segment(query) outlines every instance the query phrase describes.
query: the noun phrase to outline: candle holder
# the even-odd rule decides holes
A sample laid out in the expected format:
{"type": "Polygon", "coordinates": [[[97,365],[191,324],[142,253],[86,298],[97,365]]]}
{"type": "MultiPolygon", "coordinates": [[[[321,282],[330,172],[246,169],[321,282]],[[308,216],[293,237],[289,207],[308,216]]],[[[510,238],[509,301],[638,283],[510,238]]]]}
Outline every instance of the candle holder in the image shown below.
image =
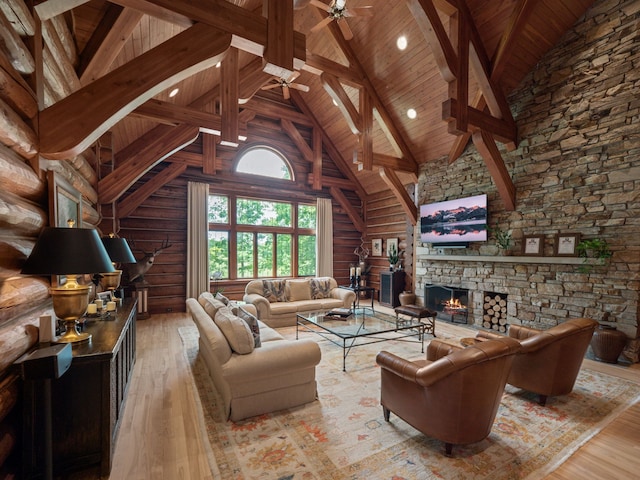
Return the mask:
{"type": "Polygon", "coordinates": [[[359,287],[360,285],[361,280],[361,276],[357,275],[356,276],[356,287],[359,287]]]}
{"type": "Polygon", "coordinates": [[[357,284],[356,283],[356,277],[357,276],[354,275],[350,276],[350,288],[355,288],[357,284]]]}

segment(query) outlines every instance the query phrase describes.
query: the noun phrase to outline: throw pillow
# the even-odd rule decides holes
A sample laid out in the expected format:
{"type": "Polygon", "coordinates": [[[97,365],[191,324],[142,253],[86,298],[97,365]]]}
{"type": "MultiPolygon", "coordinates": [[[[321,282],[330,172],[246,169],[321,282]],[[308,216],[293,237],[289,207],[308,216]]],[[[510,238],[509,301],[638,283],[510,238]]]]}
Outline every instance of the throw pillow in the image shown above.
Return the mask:
{"type": "Polygon", "coordinates": [[[229,299],[221,293],[219,292],[217,292],[215,296],[215,299],[220,301],[225,305],[229,305],[229,299]]]}
{"type": "Polygon", "coordinates": [[[254,344],[255,348],[261,347],[260,329],[259,328],[258,319],[253,315],[240,306],[236,310],[236,315],[240,318],[247,323],[252,333],[254,340],[254,344]]]}
{"type": "Polygon", "coordinates": [[[210,292],[204,292],[199,296],[198,301],[212,320],[215,318],[217,310],[225,306],[220,300],[216,300],[210,292]]]}
{"type": "Polygon", "coordinates": [[[286,294],[286,284],[285,280],[263,280],[263,296],[271,303],[280,302],[284,302],[288,301],[286,294]]]}
{"type": "Polygon", "coordinates": [[[303,279],[301,280],[288,280],[287,283],[289,291],[288,292],[288,301],[292,301],[309,300],[311,297],[310,285],[308,279],[303,279]]]}
{"type": "Polygon", "coordinates": [[[330,298],[331,284],[330,279],[318,278],[310,279],[311,297],[313,299],[319,299],[330,298]]]}
{"type": "Polygon", "coordinates": [[[235,353],[242,354],[249,354],[255,349],[255,341],[251,330],[245,321],[233,314],[232,310],[228,307],[223,307],[218,310],[215,316],[215,322],[224,335],[231,348],[235,353]]]}

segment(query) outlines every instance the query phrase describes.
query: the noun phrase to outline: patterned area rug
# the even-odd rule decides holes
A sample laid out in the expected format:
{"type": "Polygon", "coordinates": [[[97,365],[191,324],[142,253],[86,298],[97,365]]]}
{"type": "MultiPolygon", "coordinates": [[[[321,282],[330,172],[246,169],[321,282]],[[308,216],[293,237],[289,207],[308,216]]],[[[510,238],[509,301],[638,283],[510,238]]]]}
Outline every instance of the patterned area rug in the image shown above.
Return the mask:
{"type": "MultiPolygon", "coordinates": [[[[443,442],[426,437],[392,414],[390,423],[385,422],[379,402],[380,372],[375,363],[375,354],[380,350],[387,350],[410,359],[422,358],[419,344],[393,341],[353,349],[347,358],[347,372],[342,372],[342,349],[312,334],[303,334],[318,341],[322,351],[322,360],[317,368],[318,400],[302,407],[260,416],[236,423],[224,421],[218,397],[202,361],[198,356],[198,333],[196,327],[183,327],[179,329],[201,403],[204,424],[215,460],[216,479],[277,479],[281,480],[362,479],[538,479],[552,471],[628,406],[640,400],[638,386],[618,378],[583,369],[572,394],[548,399],[546,408],[539,406],[534,395],[508,386],[490,436],[481,442],[467,446],[454,446],[452,457],[445,457],[443,442]]],[[[282,330],[285,336],[295,339],[295,328],[282,330]]]]}

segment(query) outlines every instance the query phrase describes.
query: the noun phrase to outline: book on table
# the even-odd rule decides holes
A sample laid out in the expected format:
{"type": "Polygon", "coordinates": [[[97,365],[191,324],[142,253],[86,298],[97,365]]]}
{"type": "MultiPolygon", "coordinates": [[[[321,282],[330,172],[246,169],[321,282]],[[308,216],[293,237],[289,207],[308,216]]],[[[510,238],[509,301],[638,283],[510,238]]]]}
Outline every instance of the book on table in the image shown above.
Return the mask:
{"type": "Polygon", "coordinates": [[[352,314],[352,310],[347,308],[334,308],[325,314],[325,316],[333,317],[336,318],[341,319],[345,319],[351,315],[352,314]]]}

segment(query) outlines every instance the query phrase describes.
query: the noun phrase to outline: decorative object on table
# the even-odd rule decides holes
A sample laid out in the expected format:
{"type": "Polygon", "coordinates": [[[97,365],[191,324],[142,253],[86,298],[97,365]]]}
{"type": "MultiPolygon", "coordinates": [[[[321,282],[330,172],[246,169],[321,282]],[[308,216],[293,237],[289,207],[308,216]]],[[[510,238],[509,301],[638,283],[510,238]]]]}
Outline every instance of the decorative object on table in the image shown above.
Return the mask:
{"type": "Polygon", "coordinates": [[[508,254],[512,244],[512,235],[510,231],[505,231],[501,229],[497,224],[495,227],[490,227],[489,230],[493,236],[495,240],[497,246],[500,252],[504,255],[508,254]]]}
{"type": "Polygon", "coordinates": [[[363,238],[361,238],[361,242],[359,246],[354,250],[354,254],[358,255],[358,267],[360,267],[360,275],[365,275],[368,273],[366,261],[370,253],[369,249],[365,247],[365,243],[363,238]]]}
{"type": "Polygon", "coordinates": [[[554,254],[557,256],[578,256],[577,247],[580,241],[580,233],[560,233],[555,235],[554,254]]]}
{"type": "Polygon", "coordinates": [[[541,256],[544,254],[544,235],[523,235],[522,252],[523,255],[541,256]]]}
{"type": "Polygon", "coordinates": [[[411,305],[415,304],[416,296],[416,294],[412,292],[408,291],[403,291],[403,292],[399,294],[399,301],[401,306],[410,305],[411,305]]]}
{"type": "Polygon", "coordinates": [[[372,256],[381,256],[382,254],[382,239],[378,238],[374,239],[372,239],[372,253],[371,251],[372,256]]]}
{"type": "Polygon", "coordinates": [[[400,259],[399,255],[398,244],[398,238],[391,238],[387,240],[387,254],[390,266],[390,271],[394,271],[397,267],[397,265],[400,259]]]}
{"type": "Polygon", "coordinates": [[[352,310],[347,308],[334,308],[325,314],[325,316],[332,317],[336,317],[341,319],[345,319],[352,315],[352,310]]]}
{"type": "Polygon", "coordinates": [[[65,322],[65,332],[56,342],[61,343],[68,343],[88,341],[92,336],[86,332],[80,333],[77,329],[77,320],[85,314],[89,301],[89,295],[92,287],[88,285],[82,285],[77,282],[77,276],[83,274],[92,274],[96,272],[110,272],[114,270],[110,259],[95,229],[72,228],[74,223],[72,220],[67,228],[53,227],[45,227],[41,233],[31,253],[23,266],[21,273],[35,275],[69,275],[64,285],[50,288],[53,304],[53,308],[56,316],[65,322]]]}
{"type": "Polygon", "coordinates": [[[618,359],[626,344],[627,340],[627,336],[622,332],[618,330],[615,326],[604,323],[600,323],[594,332],[590,343],[595,359],[602,362],[609,363],[618,363],[618,359]]]}
{"type": "Polygon", "coordinates": [[[593,265],[587,263],[590,258],[596,259],[598,265],[605,265],[608,260],[613,255],[606,240],[598,238],[590,239],[581,240],[577,245],[576,249],[578,254],[583,260],[582,264],[579,268],[579,271],[583,273],[588,273],[593,269],[593,265]]]}
{"type": "Polygon", "coordinates": [[[214,271],[211,276],[211,280],[213,280],[214,284],[212,291],[213,294],[222,293],[224,289],[225,288],[221,288],[217,285],[222,277],[222,273],[219,271],[214,271]]]}
{"type": "Polygon", "coordinates": [[[114,272],[106,272],[98,274],[100,278],[100,283],[104,289],[112,292],[112,296],[116,296],[115,293],[118,289],[120,285],[122,274],[122,270],[118,267],[122,264],[131,264],[137,262],[131,251],[126,239],[117,237],[113,232],[109,235],[101,238],[103,244],[112,262],[114,268],[114,272]]]}

